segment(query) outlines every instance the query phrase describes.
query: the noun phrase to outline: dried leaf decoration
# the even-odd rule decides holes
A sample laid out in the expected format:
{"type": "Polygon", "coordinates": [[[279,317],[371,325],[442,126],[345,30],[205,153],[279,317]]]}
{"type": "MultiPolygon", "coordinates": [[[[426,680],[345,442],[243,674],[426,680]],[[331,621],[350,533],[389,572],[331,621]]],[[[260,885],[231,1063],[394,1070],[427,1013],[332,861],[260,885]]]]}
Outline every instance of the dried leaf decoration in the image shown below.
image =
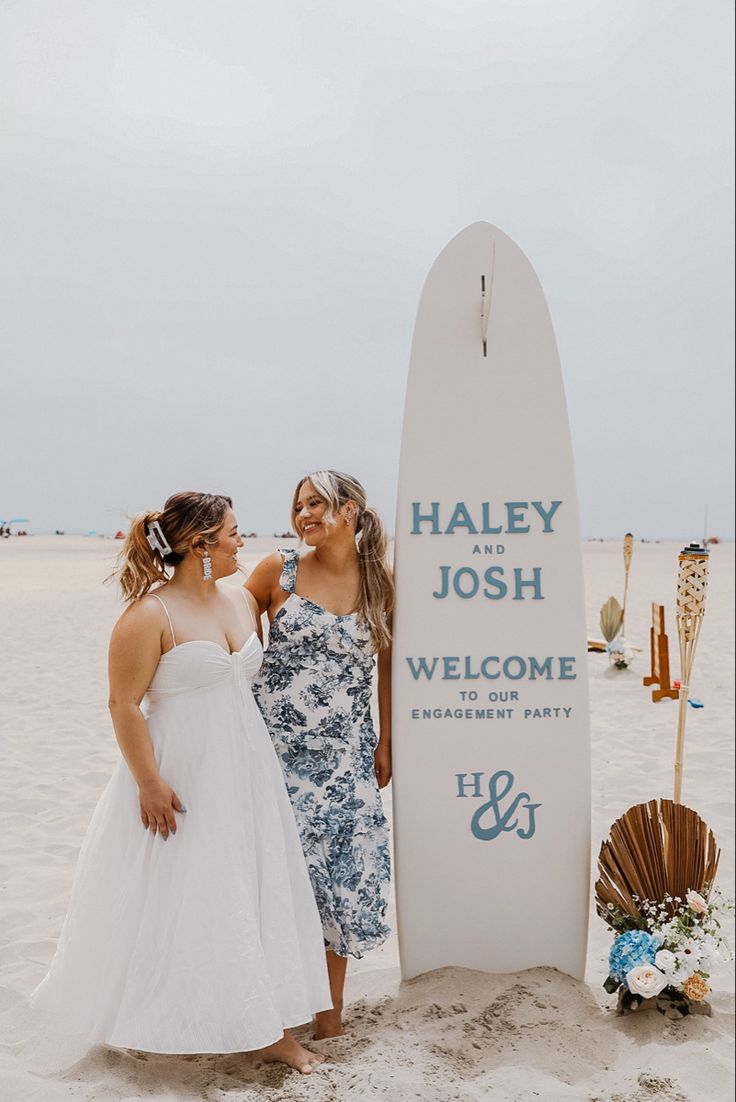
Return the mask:
{"type": "Polygon", "coordinates": [[[598,859],[599,878],[595,887],[597,913],[611,925],[611,909],[643,923],[638,904],[646,900],[666,903],[666,897],[685,899],[688,891],[695,890],[707,899],[714,884],[720,853],[712,832],[694,810],[670,800],[660,799],[637,805],[629,809],[611,825],[609,839],[602,844],[598,859]]]}
{"type": "Polygon", "coordinates": [[[610,597],[606,603],[602,606],[600,613],[600,624],[602,633],[607,642],[611,642],[618,634],[621,628],[623,620],[623,611],[619,603],[615,597],[610,597]]]}

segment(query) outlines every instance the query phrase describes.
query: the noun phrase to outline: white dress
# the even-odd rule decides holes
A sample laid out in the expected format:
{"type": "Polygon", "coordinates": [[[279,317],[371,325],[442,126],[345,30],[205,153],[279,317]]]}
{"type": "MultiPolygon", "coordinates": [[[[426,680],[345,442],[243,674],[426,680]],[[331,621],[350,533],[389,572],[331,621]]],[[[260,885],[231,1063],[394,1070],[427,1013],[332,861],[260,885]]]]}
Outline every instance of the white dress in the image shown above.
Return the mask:
{"type": "Polygon", "coordinates": [[[50,971],[34,993],[32,1004],[62,1013],[66,1029],[96,1042],[153,1052],[190,1053],[248,1051],[274,1043],[286,1028],[308,1022],[314,1013],[331,1008],[321,925],[281,769],[249,683],[261,665],[263,651],[255,633],[232,655],[212,641],[189,641],[163,654],[142,705],[162,777],[172,786],[188,811],[176,814],[177,834],[165,840],[142,827],[137,786],[124,760],[119,763],[96,808],[81,849],[70,905],[50,971]]]}

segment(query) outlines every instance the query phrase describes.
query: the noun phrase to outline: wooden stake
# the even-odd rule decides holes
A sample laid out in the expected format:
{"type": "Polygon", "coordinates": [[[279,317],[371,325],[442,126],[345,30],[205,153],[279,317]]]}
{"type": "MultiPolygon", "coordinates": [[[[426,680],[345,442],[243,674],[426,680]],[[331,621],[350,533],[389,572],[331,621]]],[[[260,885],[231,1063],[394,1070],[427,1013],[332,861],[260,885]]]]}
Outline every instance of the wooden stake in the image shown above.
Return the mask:
{"type": "Polygon", "coordinates": [[[671,686],[669,660],[668,637],[665,631],[665,607],[652,602],[652,625],[650,629],[650,644],[651,674],[643,678],[643,686],[657,685],[652,691],[652,701],[657,702],[665,698],[678,699],[679,691],[671,686]]]}

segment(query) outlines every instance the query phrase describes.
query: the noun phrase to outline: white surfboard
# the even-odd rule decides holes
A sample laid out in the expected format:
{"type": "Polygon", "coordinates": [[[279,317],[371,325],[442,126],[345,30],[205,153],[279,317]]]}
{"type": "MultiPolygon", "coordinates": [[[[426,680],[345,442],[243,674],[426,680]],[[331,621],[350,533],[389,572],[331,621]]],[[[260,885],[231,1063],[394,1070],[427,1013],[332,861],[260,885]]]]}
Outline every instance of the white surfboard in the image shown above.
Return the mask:
{"type": "Polygon", "coordinates": [[[474,223],[453,239],[436,260],[424,286],[414,330],[402,441],[395,549],[397,604],[394,621],[394,820],[399,942],[404,979],[449,964],[502,973],[545,964],[582,978],[585,964],[589,891],[590,809],[587,650],[581,551],[573,460],[560,363],[546,301],[532,266],[514,242],[489,223],[474,223]]]}

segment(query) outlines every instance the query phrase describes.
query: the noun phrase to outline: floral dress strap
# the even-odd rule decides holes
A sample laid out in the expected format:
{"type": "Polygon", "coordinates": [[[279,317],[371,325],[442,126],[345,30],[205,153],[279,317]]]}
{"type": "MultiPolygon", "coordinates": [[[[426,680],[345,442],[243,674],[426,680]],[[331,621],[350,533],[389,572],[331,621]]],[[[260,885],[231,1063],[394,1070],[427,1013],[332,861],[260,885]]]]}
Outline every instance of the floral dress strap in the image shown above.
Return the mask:
{"type": "Polygon", "coordinates": [[[280,548],[279,551],[283,558],[283,568],[279,579],[279,583],[282,589],[289,593],[295,592],[296,577],[299,558],[299,552],[294,549],[286,549],[280,548]]]}

